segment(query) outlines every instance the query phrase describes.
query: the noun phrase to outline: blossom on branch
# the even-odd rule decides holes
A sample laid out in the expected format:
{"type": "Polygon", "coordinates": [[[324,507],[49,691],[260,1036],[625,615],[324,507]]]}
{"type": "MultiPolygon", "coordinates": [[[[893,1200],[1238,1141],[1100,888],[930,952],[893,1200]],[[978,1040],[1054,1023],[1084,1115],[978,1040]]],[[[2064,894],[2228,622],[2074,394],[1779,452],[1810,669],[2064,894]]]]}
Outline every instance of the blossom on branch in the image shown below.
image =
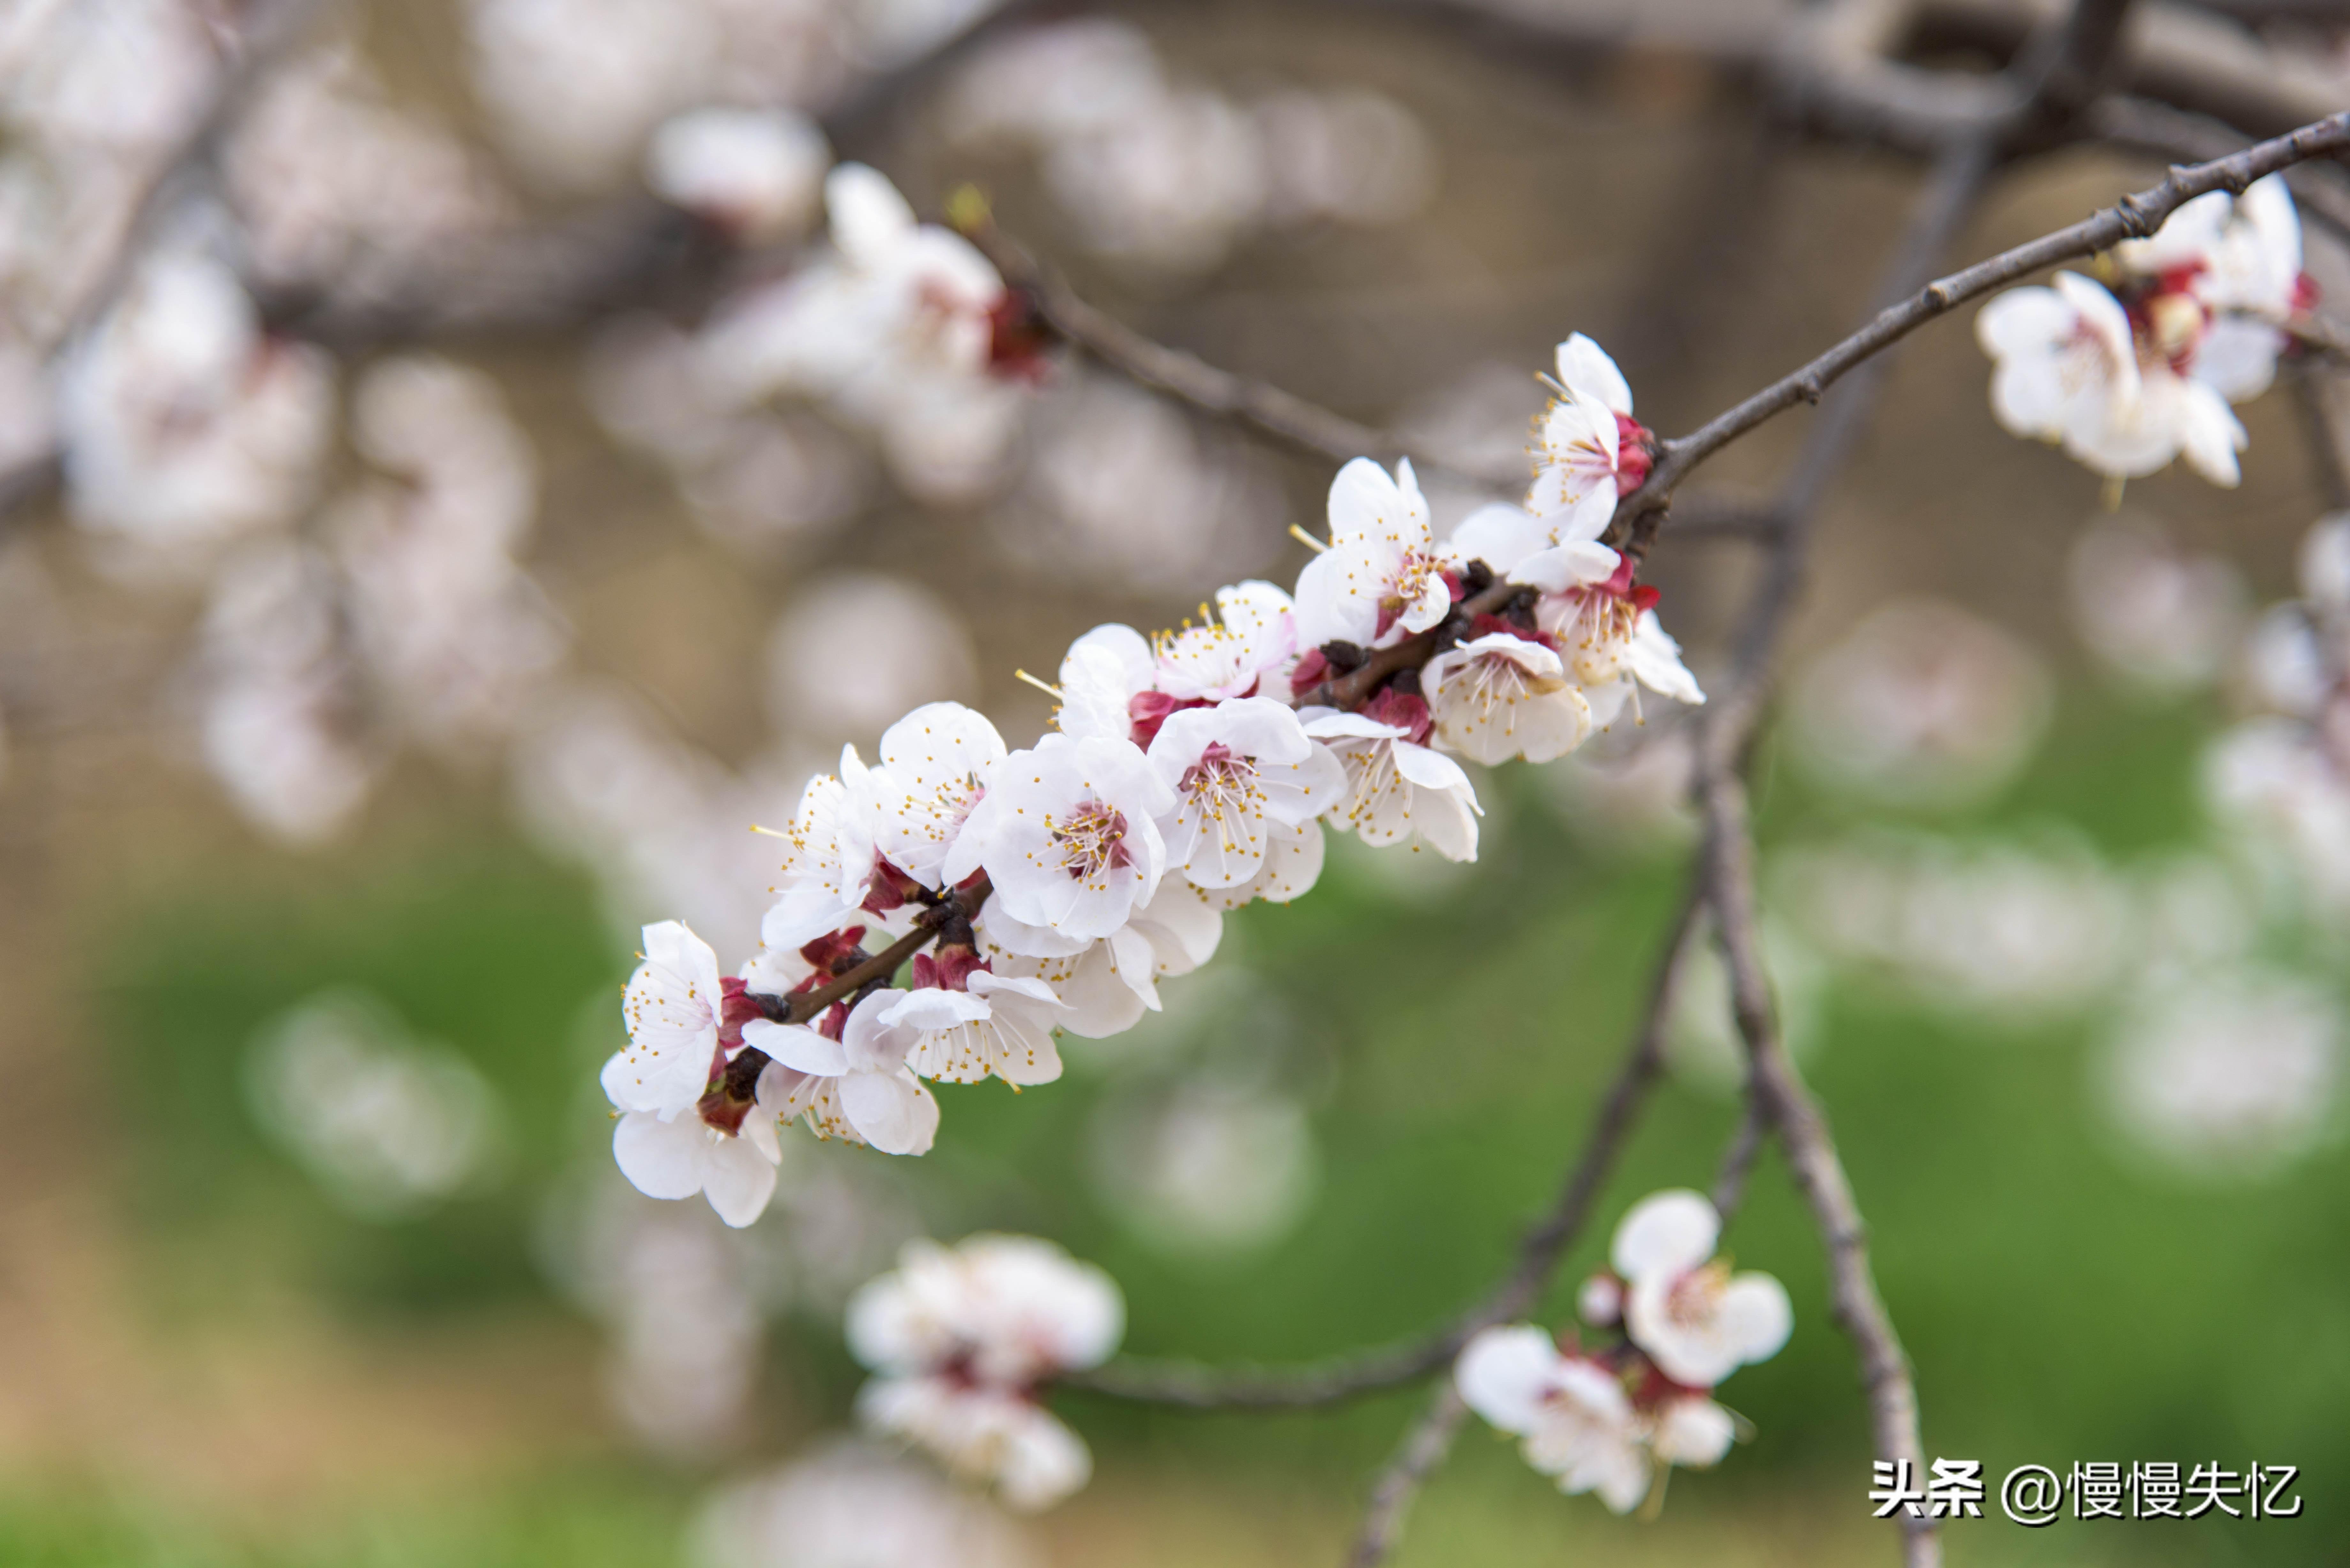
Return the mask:
{"type": "Polygon", "coordinates": [[[1014,1508],[1045,1508],[1082,1486],[1091,1471],[1084,1442],[1041,1405],[1038,1386],[1059,1374],[1097,1366],[1114,1351],[1125,1326],[1122,1298],[1109,1276],[1048,1242],[1027,1237],[979,1234],[950,1248],[922,1240],[908,1243],[897,1270],[866,1283],[847,1303],[847,1330],[851,1353],[877,1375],[858,1394],[858,1412],[868,1427],[927,1449],[956,1472],[993,1484],[1014,1508]]]}
{"type": "Polygon", "coordinates": [[[1408,460],[1399,462],[1394,476],[1368,459],[1357,458],[1344,466],[1333,483],[1328,497],[1329,546],[1308,564],[1298,578],[1295,624],[1300,643],[1310,648],[1342,640],[1366,649],[1390,645],[1438,624],[1451,607],[1452,594],[1435,550],[1428,507],[1408,460]]]}
{"type": "Polygon", "coordinates": [[[1767,1274],[1736,1275],[1711,1258],[1721,1222],[1711,1204],[1693,1191],[1656,1193],[1634,1207],[1620,1223],[1610,1251],[1615,1272],[1594,1275],[1579,1292],[1579,1309],[1595,1328],[1623,1327],[1623,1340],[1588,1352],[1569,1334],[1563,1344],[1531,1324],[1485,1329],[1469,1342],[1454,1369],[1462,1399],[1493,1426],[1523,1438],[1524,1458],[1570,1493],[1596,1491],[1615,1512],[1627,1512],[1649,1495],[1655,1471],[1674,1466],[1706,1468],[1721,1461],[1738,1435],[1739,1419],[1710,1397],[1712,1386],[1740,1365],[1773,1355],[1787,1338],[1793,1321],[1783,1289],[1767,1274]]]}
{"type": "Polygon", "coordinates": [[[2247,435],[2227,405],[2256,398],[2272,384],[2278,355],[2291,344],[2290,323],[2314,305],[2316,289],[2303,270],[2298,214],[2281,174],[2256,181],[2239,196],[2213,191],[2180,205],[2151,237],[2122,243],[2093,266],[2098,279],[2061,271],[2049,286],[2012,289],[1995,297],[1977,317],[1977,338],[1995,361],[1991,402],[2000,424],[2017,435],[2060,443],[2076,460],[2114,480],[2152,473],[2179,456],[2215,484],[2234,486],[2247,435]]]}

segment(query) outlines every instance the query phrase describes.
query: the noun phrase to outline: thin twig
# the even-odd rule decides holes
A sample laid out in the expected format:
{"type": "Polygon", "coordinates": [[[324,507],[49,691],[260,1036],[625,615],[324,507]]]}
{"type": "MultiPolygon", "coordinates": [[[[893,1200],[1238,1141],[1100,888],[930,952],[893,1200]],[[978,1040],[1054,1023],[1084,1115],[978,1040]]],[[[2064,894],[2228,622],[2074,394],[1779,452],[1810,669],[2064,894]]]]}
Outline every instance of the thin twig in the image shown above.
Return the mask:
{"type": "MultiPolygon", "coordinates": [[[[1706,825],[1705,862],[1731,977],[1733,1009],[1748,1053],[1753,1092],[1780,1136],[1787,1162],[1822,1233],[1827,1252],[1831,1316],[1857,1347],[1877,1457],[1923,1469],[1918,1403],[1908,1362],[1873,1276],[1863,1220],[1825,1117],[1789,1057],[1778,1030],[1755,925],[1751,842],[1744,788],[1735,773],[1717,761],[1702,775],[1706,825]]],[[[1905,1518],[1905,1560],[1910,1568],[1934,1568],[1940,1557],[1931,1520],[1905,1518]]]]}
{"type": "MultiPolygon", "coordinates": [[[[2143,98],[2117,95],[2099,99],[2085,115],[2082,127],[2115,148],[2159,157],[2168,162],[2200,161],[2227,156],[2253,143],[2253,138],[2220,120],[2143,98]]],[[[2337,234],[2350,239],[2350,184],[2336,165],[2313,161],[2284,171],[2303,212],[2320,220],[2337,234]]]]}
{"type": "Polygon", "coordinates": [[[1418,468],[1483,487],[1523,488],[1531,475],[1523,464],[1478,464],[1411,451],[1394,435],[1335,413],[1278,387],[1211,365],[1188,352],[1169,347],[1137,331],[1082,298],[1058,272],[1037,260],[991,222],[972,225],[966,234],[988,257],[1010,287],[1026,292],[1053,330],[1110,369],[1211,415],[1232,419],[1311,452],[1342,462],[1359,456],[1388,461],[1409,457],[1418,468]]]}
{"type": "Polygon", "coordinates": [[[1068,1385],[1122,1398],[1201,1409],[1317,1407],[1413,1380],[1450,1363],[1473,1334],[1529,1312],[1584,1226],[1659,1072],[1671,1006],[1698,930],[1699,887],[1694,873],[1657,969],[1628,1052],[1548,1213],[1523,1239],[1513,1269],[1484,1299],[1435,1333],[1359,1355],[1300,1367],[1224,1369],[1187,1363],[1120,1359],[1095,1372],[1066,1379],[1068,1385]]]}
{"type": "Polygon", "coordinates": [[[1426,1409],[1407,1433],[1396,1453],[1375,1484],[1366,1517],[1348,1557],[1349,1568],[1376,1568],[1393,1550],[1418,1490],[1448,1454],[1468,1409],[1454,1383],[1449,1377],[1438,1385],[1426,1409]]]}
{"type": "Polygon", "coordinates": [[[2109,248],[2122,240],[2147,236],[2185,202],[2214,190],[2240,192],[2256,178],[2350,147],[2350,111],[2328,117],[2229,157],[2192,167],[2174,168],[2163,182],[2082,221],[1927,285],[1800,369],[1725,411],[1692,433],[1663,442],[1647,483],[1627,501],[1625,512],[1631,522],[1667,504],[1672,488],[1714,452],[1799,402],[1816,402],[1830,385],[1912,332],[1965,302],[2049,266],[2109,248]]]}
{"type": "Polygon", "coordinates": [[[1725,1229],[1741,1207],[1749,1179],[1770,1127],[1770,1115],[1750,1081],[1742,1096],[1741,1118],[1720,1167],[1711,1192],[1711,1201],[1725,1229]]]}

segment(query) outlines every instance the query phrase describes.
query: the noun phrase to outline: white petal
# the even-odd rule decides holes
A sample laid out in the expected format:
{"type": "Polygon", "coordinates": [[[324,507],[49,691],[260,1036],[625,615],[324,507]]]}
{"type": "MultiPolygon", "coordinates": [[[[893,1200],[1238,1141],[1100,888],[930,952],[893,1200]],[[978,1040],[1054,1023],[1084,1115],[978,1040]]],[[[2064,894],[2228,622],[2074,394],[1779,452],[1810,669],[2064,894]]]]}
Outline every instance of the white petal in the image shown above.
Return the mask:
{"type": "Polygon", "coordinates": [[[1586,392],[1600,400],[1613,413],[1630,416],[1634,409],[1632,393],[1615,361],[1591,338],[1578,331],[1555,348],[1555,372],[1561,384],[1572,390],[1586,392]]]}
{"type": "Polygon", "coordinates": [[[774,1060],[793,1070],[826,1077],[836,1077],[848,1070],[843,1044],[804,1024],[782,1024],[763,1019],[746,1022],[742,1029],[745,1045],[759,1050],[774,1060]]]}
{"type": "Polygon", "coordinates": [[[918,1155],[929,1152],[940,1120],[938,1105],[928,1090],[909,1071],[900,1068],[889,1073],[866,1072],[849,1074],[839,1081],[841,1104],[849,1121],[873,1147],[892,1155],[918,1155]]]}
{"type": "Polygon", "coordinates": [[[693,1196],[702,1189],[702,1147],[712,1134],[697,1116],[689,1111],[668,1122],[648,1113],[630,1113],[620,1117],[614,1133],[614,1157],[621,1171],[635,1187],[651,1198],[677,1200],[693,1196]]]}
{"type": "Polygon", "coordinates": [[[765,1211],[777,1183],[777,1167],[750,1140],[739,1137],[723,1139],[711,1150],[705,1165],[704,1193],[713,1210],[729,1227],[741,1228],[752,1224],[765,1211]]]}
{"type": "Polygon", "coordinates": [[[1489,1423],[1520,1436],[1532,1432],[1542,1418],[1543,1402],[1553,1389],[1562,1358],[1550,1335],[1530,1324],[1482,1330],[1465,1345],[1454,1370],[1455,1384],[1465,1402],[1489,1423]]]}
{"type": "Polygon", "coordinates": [[[1628,1281],[1678,1275],[1698,1267],[1712,1256],[1719,1238],[1720,1220],[1711,1203],[1700,1194],[1686,1189],[1669,1189],[1648,1196],[1628,1211],[1616,1231],[1611,1247],[1611,1263],[1617,1273],[1628,1281]]]}
{"type": "Polygon", "coordinates": [[[1724,1290],[1718,1310],[1721,1331],[1742,1363],[1750,1364],[1769,1358],[1784,1346],[1792,1332],[1792,1307],[1785,1289],[1773,1275],[1748,1272],[1733,1277],[1724,1290]]]}

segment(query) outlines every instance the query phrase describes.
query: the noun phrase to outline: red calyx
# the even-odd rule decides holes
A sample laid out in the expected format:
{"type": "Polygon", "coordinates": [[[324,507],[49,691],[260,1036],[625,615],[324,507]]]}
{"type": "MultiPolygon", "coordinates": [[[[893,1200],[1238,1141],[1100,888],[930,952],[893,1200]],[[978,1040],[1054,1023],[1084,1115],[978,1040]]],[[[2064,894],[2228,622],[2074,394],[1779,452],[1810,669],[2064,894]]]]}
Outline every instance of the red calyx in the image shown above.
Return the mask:
{"type": "Polygon", "coordinates": [[[1332,673],[1331,664],[1319,648],[1309,649],[1300,658],[1291,672],[1289,681],[1293,696],[1302,696],[1328,679],[1332,673]]]}
{"type": "Polygon", "coordinates": [[[993,375],[1039,384],[1048,376],[1051,367],[1045,356],[1055,337],[1033,291],[1024,287],[1008,287],[998,296],[988,310],[990,332],[988,368],[993,375]]]}
{"type": "Polygon", "coordinates": [[[810,941],[800,949],[800,956],[814,968],[815,972],[792,990],[794,994],[814,990],[864,960],[860,943],[867,929],[862,926],[852,926],[810,941]]]}
{"type": "Polygon", "coordinates": [[[1469,640],[1491,635],[1501,634],[1544,646],[1553,646],[1550,639],[1536,630],[1503,617],[1492,614],[1480,614],[1471,622],[1469,640]]]}
{"type": "Polygon", "coordinates": [[[1617,418],[1618,441],[1617,469],[1619,495],[1628,494],[1643,484],[1652,469],[1655,456],[1655,439],[1652,432],[1629,416],[1618,414],[1617,418]]]}
{"type": "Polygon", "coordinates": [[[722,977],[719,1044],[722,1052],[729,1056],[743,1045],[742,1028],[745,1023],[766,1016],[759,1002],[748,993],[745,981],[736,977],[722,977]]]}
{"type": "Polygon", "coordinates": [[[868,895],[860,906],[864,911],[877,916],[887,913],[920,898],[928,889],[884,857],[878,859],[868,895]]]}
{"type": "Polygon", "coordinates": [[[2290,307],[2296,314],[2304,313],[2314,308],[2319,302],[2322,292],[2317,281],[2304,271],[2297,276],[2292,296],[2290,307]]]}
{"type": "Polygon", "coordinates": [[[1377,722],[1407,731],[1404,738],[1415,744],[1424,743],[1432,727],[1432,720],[1427,701],[1419,695],[1399,692],[1390,687],[1383,689],[1359,710],[1363,714],[1377,722]]]}
{"type": "Polygon", "coordinates": [[[916,954],[911,966],[914,989],[937,989],[951,991],[968,991],[968,976],[972,972],[989,970],[989,966],[971,946],[957,944],[937,947],[935,958],[931,953],[916,954]]]}
{"type": "Polygon", "coordinates": [[[1617,568],[1606,583],[1599,585],[1598,591],[1618,598],[1629,601],[1636,609],[1645,611],[1654,607],[1659,597],[1659,590],[1647,585],[1635,585],[1633,578],[1638,565],[1628,554],[1621,558],[1617,568]]]}
{"type": "Polygon", "coordinates": [[[1146,691],[1136,694],[1128,701],[1128,711],[1133,743],[1147,750],[1170,713],[1186,709],[1210,706],[1201,699],[1178,699],[1158,691],[1146,691]]]}

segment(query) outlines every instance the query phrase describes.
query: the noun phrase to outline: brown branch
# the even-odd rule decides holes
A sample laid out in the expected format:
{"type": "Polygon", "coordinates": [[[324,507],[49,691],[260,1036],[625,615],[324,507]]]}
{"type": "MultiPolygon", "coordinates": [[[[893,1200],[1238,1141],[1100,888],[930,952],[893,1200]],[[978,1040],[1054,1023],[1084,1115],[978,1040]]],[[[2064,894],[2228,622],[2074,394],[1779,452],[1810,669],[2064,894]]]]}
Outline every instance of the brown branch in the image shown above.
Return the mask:
{"type": "Polygon", "coordinates": [[[1468,1409],[1454,1383],[1449,1378],[1439,1384],[1422,1415],[1413,1425],[1375,1484],[1366,1518],[1348,1557],[1349,1568],[1376,1568],[1394,1550],[1417,1490],[1447,1456],[1468,1409]]]}
{"type": "Polygon", "coordinates": [[[1743,1094],[1740,1121],[1723,1158],[1711,1191],[1711,1201],[1725,1229],[1742,1205],[1747,1183],[1769,1131],[1770,1114],[1750,1081],[1743,1094]]]}
{"type": "Polygon", "coordinates": [[[1449,1364],[1476,1332],[1522,1316],[1531,1310],[1582,1229],[1662,1067],[1664,1038],[1671,1007],[1698,928],[1699,886],[1694,874],[1655,971],[1631,1046],[1548,1213],[1523,1240],[1513,1270],[1479,1303],[1433,1334],[1355,1355],[1304,1366],[1217,1368],[1192,1363],[1120,1359],[1095,1372],[1066,1378],[1065,1384],[1121,1398],[1195,1408],[1293,1407],[1329,1404],[1416,1379],[1449,1364]]]}
{"type": "MultiPolygon", "coordinates": [[[[2143,98],[2114,96],[2098,100],[2085,114],[2083,127],[2101,140],[2118,149],[2155,156],[2168,162],[2202,161],[2227,156],[2251,145],[2255,139],[2219,120],[2143,98]]],[[[2350,239],[2350,183],[2336,165],[2314,161],[2283,171],[2300,207],[2339,234],[2350,239]]]]}
{"type": "MultiPolygon", "coordinates": [[[[1730,969],[1733,1010],[1749,1054],[1753,1094],[1780,1136],[1787,1162],[1822,1233],[1828,1255],[1831,1317],[1856,1344],[1871,1414],[1875,1453],[1924,1469],[1918,1403],[1908,1362],[1873,1276],[1864,1222],[1824,1115],[1788,1055],[1778,1030],[1755,924],[1751,843],[1744,785],[1717,754],[1701,766],[1706,838],[1703,852],[1710,890],[1730,969]]],[[[1906,1560],[1910,1568],[1932,1568],[1940,1559],[1931,1520],[1904,1519],[1906,1560]]]]}
{"type": "MultiPolygon", "coordinates": [[[[1762,1137],[1775,1130],[1824,1239],[1829,1257],[1832,1315],[1858,1348],[1878,1458],[1922,1464],[1917,1397],[1906,1357],[1874,1282],[1857,1209],[1825,1121],[1800,1077],[1778,1030],[1759,937],[1742,772],[1762,710],[1771,664],[1800,587],[1810,527],[1831,478],[1856,443],[1891,360],[1872,357],[1834,395],[1809,435],[1774,508],[1783,525],[1737,640],[1731,681],[1703,714],[1698,753],[1698,791],[1706,830],[1700,852],[1701,879],[1731,981],[1733,1015],[1749,1059],[1749,1110],[1716,1184],[1717,1207],[1735,1210],[1762,1137]]],[[[1953,240],[1993,167],[1994,132],[1947,151],[1920,200],[1882,286],[1887,296],[1908,294],[1953,240]]],[[[1904,1520],[1908,1568],[1937,1568],[1940,1546],[1931,1520],[1904,1520]]]]}
{"type": "Polygon", "coordinates": [[[1523,489],[1530,475],[1523,465],[1474,464],[1410,451],[1394,435],[1335,413],[1276,386],[1218,368],[1138,332],[1081,297],[1057,271],[1043,264],[989,221],[968,225],[963,233],[993,263],[1009,288],[1026,294],[1053,331],[1109,369],[1212,416],[1231,419],[1314,454],[1342,462],[1359,456],[1390,462],[1408,457],[1422,471],[1443,474],[1482,488],[1523,489]]]}
{"type": "Polygon", "coordinates": [[[1627,529],[1668,504],[1672,488],[1714,452],[1799,402],[1816,402],[1829,386],[1919,327],[1966,302],[2052,265],[2109,248],[2124,239],[2147,236],[2184,202],[2216,189],[2240,192],[2254,180],[2317,156],[2350,148],[2350,112],[2339,113],[2223,159],[2191,167],[2174,168],[2163,182],[2081,222],[1929,283],[1805,365],[1686,435],[1663,442],[1647,483],[1628,500],[1618,519],[1627,529]]]}

